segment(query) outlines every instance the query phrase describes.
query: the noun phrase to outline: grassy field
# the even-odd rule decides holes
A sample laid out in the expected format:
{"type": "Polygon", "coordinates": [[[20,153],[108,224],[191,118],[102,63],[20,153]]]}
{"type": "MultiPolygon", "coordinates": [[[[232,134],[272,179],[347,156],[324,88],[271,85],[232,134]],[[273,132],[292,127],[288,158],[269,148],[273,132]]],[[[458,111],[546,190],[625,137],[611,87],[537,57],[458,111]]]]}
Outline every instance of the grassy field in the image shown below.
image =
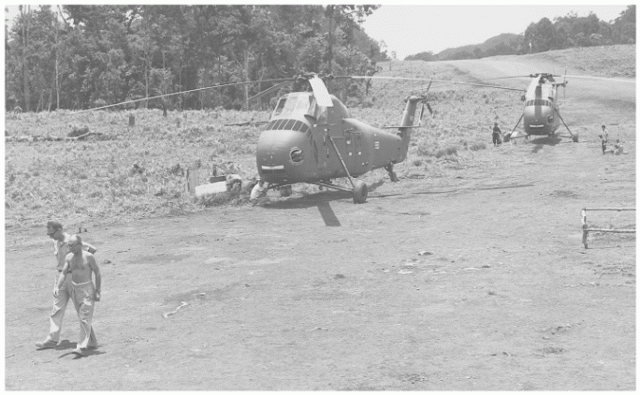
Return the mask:
{"type": "MultiPolygon", "coordinates": [[[[186,168],[199,166],[205,176],[215,166],[219,174],[238,174],[246,180],[256,177],[255,152],[261,126],[224,126],[232,123],[268,120],[269,112],[247,112],[222,110],[171,112],[164,118],[160,110],[134,110],[130,111],[101,111],[76,114],[66,111],[5,115],[5,230],[9,231],[32,226],[42,226],[48,219],[57,218],[72,228],[201,210],[212,204],[212,200],[196,199],[187,192],[186,168]],[[83,140],[65,139],[72,131],[85,128],[94,134],[83,140]],[[135,127],[128,124],[130,115],[135,116],[135,127]]],[[[453,88],[435,83],[430,92],[430,103],[435,111],[434,117],[424,116],[424,128],[415,129],[406,164],[398,168],[398,177],[436,176],[440,172],[471,165],[490,165],[482,156],[491,140],[489,127],[497,120],[507,131],[522,110],[518,92],[453,88]]],[[[595,75],[612,77],[635,76],[635,45],[576,49],[527,56],[575,63],[568,65],[595,75]]],[[[361,107],[351,107],[351,115],[375,126],[396,125],[400,120],[404,106],[403,100],[412,92],[419,92],[427,86],[414,82],[374,82],[370,95],[361,107]]],[[[384,63],[380,75],[402,77],[427,77],[464,79],[460,72],[451,66],[416,61],[384,63]]],[[[247,194],[243,194],[223,200],[227,204],[249,204],[247,194]]],[[[386,172],[377,172],[367,176],[367,183],[386,176],[386,172]]]]}

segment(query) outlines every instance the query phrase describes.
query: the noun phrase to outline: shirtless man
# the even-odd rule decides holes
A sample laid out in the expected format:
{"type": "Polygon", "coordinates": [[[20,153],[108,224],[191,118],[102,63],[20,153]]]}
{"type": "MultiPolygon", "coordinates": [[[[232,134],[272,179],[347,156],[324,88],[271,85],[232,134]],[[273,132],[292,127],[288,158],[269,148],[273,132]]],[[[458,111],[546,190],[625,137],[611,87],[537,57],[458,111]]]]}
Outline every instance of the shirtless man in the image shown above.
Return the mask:
{"type": "MultiPolygon", "coordinates": [[[[58,294],[53,296],[53,308],[50,317],[50,327],[48,336],[43,342],[36,342],[37,349],[56,348],[59,341],[65,311],[72,292],[72,286],[70,280],[66,280],[59,289],[58,294]]],[[[66,256],[69,252],[68,247],[68,239],[72,236],[63,231],[63,225],[56,221],[49,221],[47,224],[47,235],[53,239],[53,247],[57,268],[54,284],[55,287],[60,277],[64,277],[62,270],[65,263],[66,256]]],[[[82,248],[88,251],[92,254],[96,254],[96,248],[88,243],[83,243],[82,248]]],[[[96,335],[92,333],[92,341],[96,335]]]]}
{"type": "Polygon", "coordinates": [[[80,321],[81,333],[80,339],[74,352],[76,353],[83,354],[87,348],[94,348],[98,346],[92,326],[92,320],[94,309],[94,302],[100,300],[101,280],[101,276],[99,268],[92,254],[82,249],[82,241],[80,236],[74,235],[68,239],[68,247],[70,252],[67,256],[62,272],[63,274],[59,279],[54,290],[54,295],[57,295],[67,276],[71,273],[72,293],[72,298],[80,321]],[[95,287],[92,279],[92,272],[95,276],[95,287]]]}

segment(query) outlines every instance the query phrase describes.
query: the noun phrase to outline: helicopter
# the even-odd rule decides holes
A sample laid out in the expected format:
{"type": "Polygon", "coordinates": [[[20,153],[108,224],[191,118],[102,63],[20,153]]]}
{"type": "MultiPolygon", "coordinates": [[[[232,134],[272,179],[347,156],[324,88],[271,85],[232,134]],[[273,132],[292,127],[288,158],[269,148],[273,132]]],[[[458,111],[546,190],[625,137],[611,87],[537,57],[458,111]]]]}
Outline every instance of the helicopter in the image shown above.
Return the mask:
{"type": "MultiPolygon", "coordinates": [[[[424,112],[425,104],[431,113],[426,94],[408,96],[400,125],[380,128],[369,125],[351,116],[346,106],[334,95],[330,95],[322,78],[314,73],[302,73],[296,77],[263,81],[277,84],[250,98],[254,99],[276,91],[294,81],[294,91],[283,95],[278,100],[257,142],[256,163],[259,176],[251,191],[251,200],[257,199],[271,189],[278,189],[282,196],[291,196],[293,183],[314,184],[324,188],[352,192],[354,203],[365,203],[368,195],[367,184],[355,178],[377,168],[384,168],[393,182],[399,181],[393,169],[394,165],[402,162],[406,159],[411,136],[411,129],[422,126],[413,124],[418,103],[423,103],[420,119],[424,112]],[[352,188],[334,184],[331,180],[347,177],[352,188]],[[382,129],[398,128],[398,133],[391,133],[382,129]]],[[[75,114],[139,102],[210,89],[256,83],[256,81],[247,81],[212,86],[123,102],[80,111],[75,114]]],[[[329,81],[334,76],[326,76],[329,81]]],[[[353,77],[334,77],[341,79],[353,77]]]]}
{"type": "Polygon", "coordinates": [[[335,95],[330,95],[323,80],[315,74],[306,76],[310,90],[289,93],[279,98],[266,127],[259,136],[256,153],[256,163],[260,179],[252,189],[251,198],[256,199],[265,194],[268,189],[279,189],[282,196],[291,195],[291,185],[295,183],[307,183],[330,189],[349,191],[353,194],[353,203],[365,203],[368,195],[367,185],[356,177],[378,168],[385,168],[392,182],[399,181],[392,166],[405,161],[413,127],[420,127],[413,124],[418,103],[423,102],[422,116],[427,96],[410,96],[407,100],[400,124],[383,128],[398,128],[397,135],[369,125],[351,116],[346,106],[335,95]],[[330,180],[347,177],[352,188],[335,184],[330,180]]]}
{"type": "Polygon", "coordinates": [[[512,130],[504,135],[504,141],[507,142],[516,137],[514,133],[522,120],[527,140],[531,135],[538,136],[554,136],[561,122],[570,134],[573,142],[578,142],[579,138],[577,133],[572,133],[560,114],[558,100],[558,87],[566,88],[568,82],[564,76],[562,82],[556,82],[554,75],[547,73],[530,74],[531,81],[525,93],[521,98],[524,103],[524,108],[523,112],[515,126],[512,130]]]}

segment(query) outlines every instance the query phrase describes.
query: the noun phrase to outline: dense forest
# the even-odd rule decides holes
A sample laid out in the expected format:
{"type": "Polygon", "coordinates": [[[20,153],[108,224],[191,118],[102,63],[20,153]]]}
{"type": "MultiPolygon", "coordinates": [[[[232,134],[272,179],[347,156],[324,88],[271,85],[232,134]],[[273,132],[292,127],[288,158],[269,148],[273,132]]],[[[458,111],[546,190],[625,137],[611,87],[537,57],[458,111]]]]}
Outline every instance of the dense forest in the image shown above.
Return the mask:
{"type": "MultiPolygon", "coordinates": [[[[269,81],[292,77],[301,72],[341,75],[363,75],[376,73],[376,61],[388,59],[379,44],[367,36],[359,26],[363,19],[379,7],[370,5],[122,5],[65,5],[33,7],[20,5],[20,12],[5,35],[6,110],[49,111],[60,109],[86,109],[149,97],[163,96],[152,101],[138,101],[135,105],[173,109],[240,108],[249,104],[249,99],[270,86],[269,81]],[[249,80],[264,82],[252,85],[233,86],[212,90],[197,90],[204,87],[249,80]],[[183,95],[171,95],[182,91],[194,91],[183,95]]],[[[343,92],[357,98],[362,89],[354,82],[344,82],[343,92]]]]}
{"type": "Polygon", "coordinates": [[[530,24],[523,35],[503,34],[492,38],[481,44],[448,49],[436,54],[429,52],[424,52],[406,57],[405,60],[422,60],[426,61],[472,59],[501,55],[510,55],[534,53],[578,47],[583,47],[622,44],[635,44],[636,30],[636,5],[631,5],[624,11],[611,23],[599,20],[596,14],[591,14],[585,17],[578,17],[575,13],[562,17],[555,18],[553,22],[546,18],[542,18],[539,22],[530,24]]]}

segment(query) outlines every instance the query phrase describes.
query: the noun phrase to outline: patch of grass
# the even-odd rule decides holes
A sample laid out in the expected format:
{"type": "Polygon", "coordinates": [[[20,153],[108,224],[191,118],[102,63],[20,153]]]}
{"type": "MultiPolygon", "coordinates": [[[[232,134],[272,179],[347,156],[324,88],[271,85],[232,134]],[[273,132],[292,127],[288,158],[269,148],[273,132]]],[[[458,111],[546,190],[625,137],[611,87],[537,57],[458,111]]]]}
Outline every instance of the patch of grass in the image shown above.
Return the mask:
{"type": "Polygon", "coordinates": [[[448,148],[438,150],[435,154],[436,158],[440,158],[444,156],[456,156],[458,155],[458,151],[457,147],[453,146],[446,147],[448,148]]]}
{"type": "Polygon", "coordinates": [[[473,151],[477,151],[486,149],[487,147],[486,143],[482,142],[478,142],[480,143],[473,143],[470,147],[469,149],[473,151]]]}

